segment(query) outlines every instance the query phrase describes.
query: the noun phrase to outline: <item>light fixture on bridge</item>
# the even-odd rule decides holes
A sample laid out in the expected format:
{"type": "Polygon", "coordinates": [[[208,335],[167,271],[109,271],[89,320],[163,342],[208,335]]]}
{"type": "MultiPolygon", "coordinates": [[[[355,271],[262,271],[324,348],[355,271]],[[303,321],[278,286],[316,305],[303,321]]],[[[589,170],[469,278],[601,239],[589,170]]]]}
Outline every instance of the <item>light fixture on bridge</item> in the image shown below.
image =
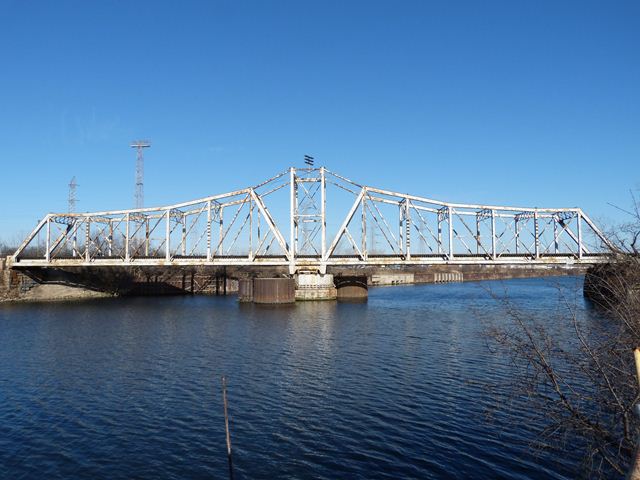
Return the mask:
{"type": "Polygon", "coordinates": [[[304,154],[304,160],[305,164],[311,167],[315,166],[314,165],[314,157],[304,154]]]}

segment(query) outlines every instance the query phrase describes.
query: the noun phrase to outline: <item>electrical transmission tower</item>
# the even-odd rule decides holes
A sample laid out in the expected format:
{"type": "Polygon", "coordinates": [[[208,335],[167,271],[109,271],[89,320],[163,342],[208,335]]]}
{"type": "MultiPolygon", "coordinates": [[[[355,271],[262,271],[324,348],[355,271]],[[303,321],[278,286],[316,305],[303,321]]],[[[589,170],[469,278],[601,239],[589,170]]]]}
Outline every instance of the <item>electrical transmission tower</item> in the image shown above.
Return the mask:
{"type": "Polygon", "coordinates": [[[144,173],[144,162],[143,149],[152,146],[148,140],[137,140],[132,142],[130,146],[137,150],[136,173],[135,196],[135,208],[143,208],[144,204],[144,191],[143,187],[144,173]]]}
{"type": "Polygon", "coordinates": [[[76,182],[76,177],[74,176],[68,185],[69,186],[68,199],[68,213],[74,213],[76,209],[77,198],[76,195],[76,190],[78,185],[76,182]]]}

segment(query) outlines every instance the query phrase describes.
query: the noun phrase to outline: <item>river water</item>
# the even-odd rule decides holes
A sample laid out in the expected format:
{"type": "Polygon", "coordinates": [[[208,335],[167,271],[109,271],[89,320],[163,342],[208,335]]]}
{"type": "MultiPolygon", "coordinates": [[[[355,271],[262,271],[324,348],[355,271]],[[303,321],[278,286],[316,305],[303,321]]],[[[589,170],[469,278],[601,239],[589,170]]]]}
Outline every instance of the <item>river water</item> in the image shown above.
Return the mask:
{"type": "Polygon", "coordinates": [[[512,368],[507,359],[491,351],[483,334],[488,321],[500,324],[506,312],[495,296],[505,296],[522,312],[552,322],[563,302],[559,295],[572,298],[582,319],[596,315],[580,296],[580,277],[494,282],[371,288],[368,303],[308,303],[285,307],[238,304],[235,297],[159,297],[108,299],[73,303],[0,305],[0,478],[23,479],[103,478],[108,479],[228,479],[220,375],[227,375],[235,479],[569,479],[578,476],[580,452],[534,454],[527,448],[534,435],[526,425],[526,402],[505,402],[485,388],[485,384],[508,379],[512,368]],[[498,406],[496,414],[487,419],[486,410],[498,406]]]}

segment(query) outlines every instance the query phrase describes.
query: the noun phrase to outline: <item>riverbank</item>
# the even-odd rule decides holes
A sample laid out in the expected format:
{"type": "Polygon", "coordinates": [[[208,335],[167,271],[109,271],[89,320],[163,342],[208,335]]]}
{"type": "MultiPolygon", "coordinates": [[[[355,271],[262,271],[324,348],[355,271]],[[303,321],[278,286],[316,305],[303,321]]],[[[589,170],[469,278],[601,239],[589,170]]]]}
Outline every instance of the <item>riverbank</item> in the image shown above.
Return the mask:
{"type": "Polygon", "coordinates": [[[114,296],[106,292],[96,291],[80,287],[56,284],[47,284],[39,283],[18,271],[9,269],[5,258],[0,258],[0,302],[42,302],[65,301],[79,300],[93,298],[102,298],[114,296]]]}
{"type": "Polygon", "coordinates": [[[614,311],[622,308],[626,310],[637,309],[640,302],[640,257],[632,255],[620,255],[610,262],[589,268],[585,276],[584,291],[585,297],[606,308],[614,311]]]}

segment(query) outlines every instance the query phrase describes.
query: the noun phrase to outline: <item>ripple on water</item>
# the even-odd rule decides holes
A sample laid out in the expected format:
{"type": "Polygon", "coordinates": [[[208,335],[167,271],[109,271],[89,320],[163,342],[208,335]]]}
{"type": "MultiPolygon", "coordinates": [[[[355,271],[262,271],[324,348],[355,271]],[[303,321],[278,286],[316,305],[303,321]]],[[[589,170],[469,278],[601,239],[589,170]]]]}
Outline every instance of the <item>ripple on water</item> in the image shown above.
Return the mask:
{"type": "MultiPolygon", "coordinates": [[[[524,402],[505,403],[493,423],[485,421],[485,408],[497,405],[482,384],[507,379],[511,370],[506,360],[491,354],[482,335],[484,318],[499,319],[505,314],[484,288],[469,284],[371,289],[368,304],[308,303],[281,309],[237,304],[234,298],[199,297],[118,299],[72,304],[0,306],[0,470],[2,478],[74,478],[145,479],[226,478],[227,471],[219,375],[227,374],[235,467],[238,478],[391,479],[501,478],[505,479],[574,478],[580,457],[571,451],[561,457],[548,453],[536,458],[526,449],[532,433],[515,421],[527,416],[524,402]]],[[[557,310],[557,289],[543,279],[486,284],[497,292],[507,287],[512,301],[524,311],[545,318],[557,310]]],[[[575,288],[576,279],[563,279],[566,288],[575,288]]]]}

